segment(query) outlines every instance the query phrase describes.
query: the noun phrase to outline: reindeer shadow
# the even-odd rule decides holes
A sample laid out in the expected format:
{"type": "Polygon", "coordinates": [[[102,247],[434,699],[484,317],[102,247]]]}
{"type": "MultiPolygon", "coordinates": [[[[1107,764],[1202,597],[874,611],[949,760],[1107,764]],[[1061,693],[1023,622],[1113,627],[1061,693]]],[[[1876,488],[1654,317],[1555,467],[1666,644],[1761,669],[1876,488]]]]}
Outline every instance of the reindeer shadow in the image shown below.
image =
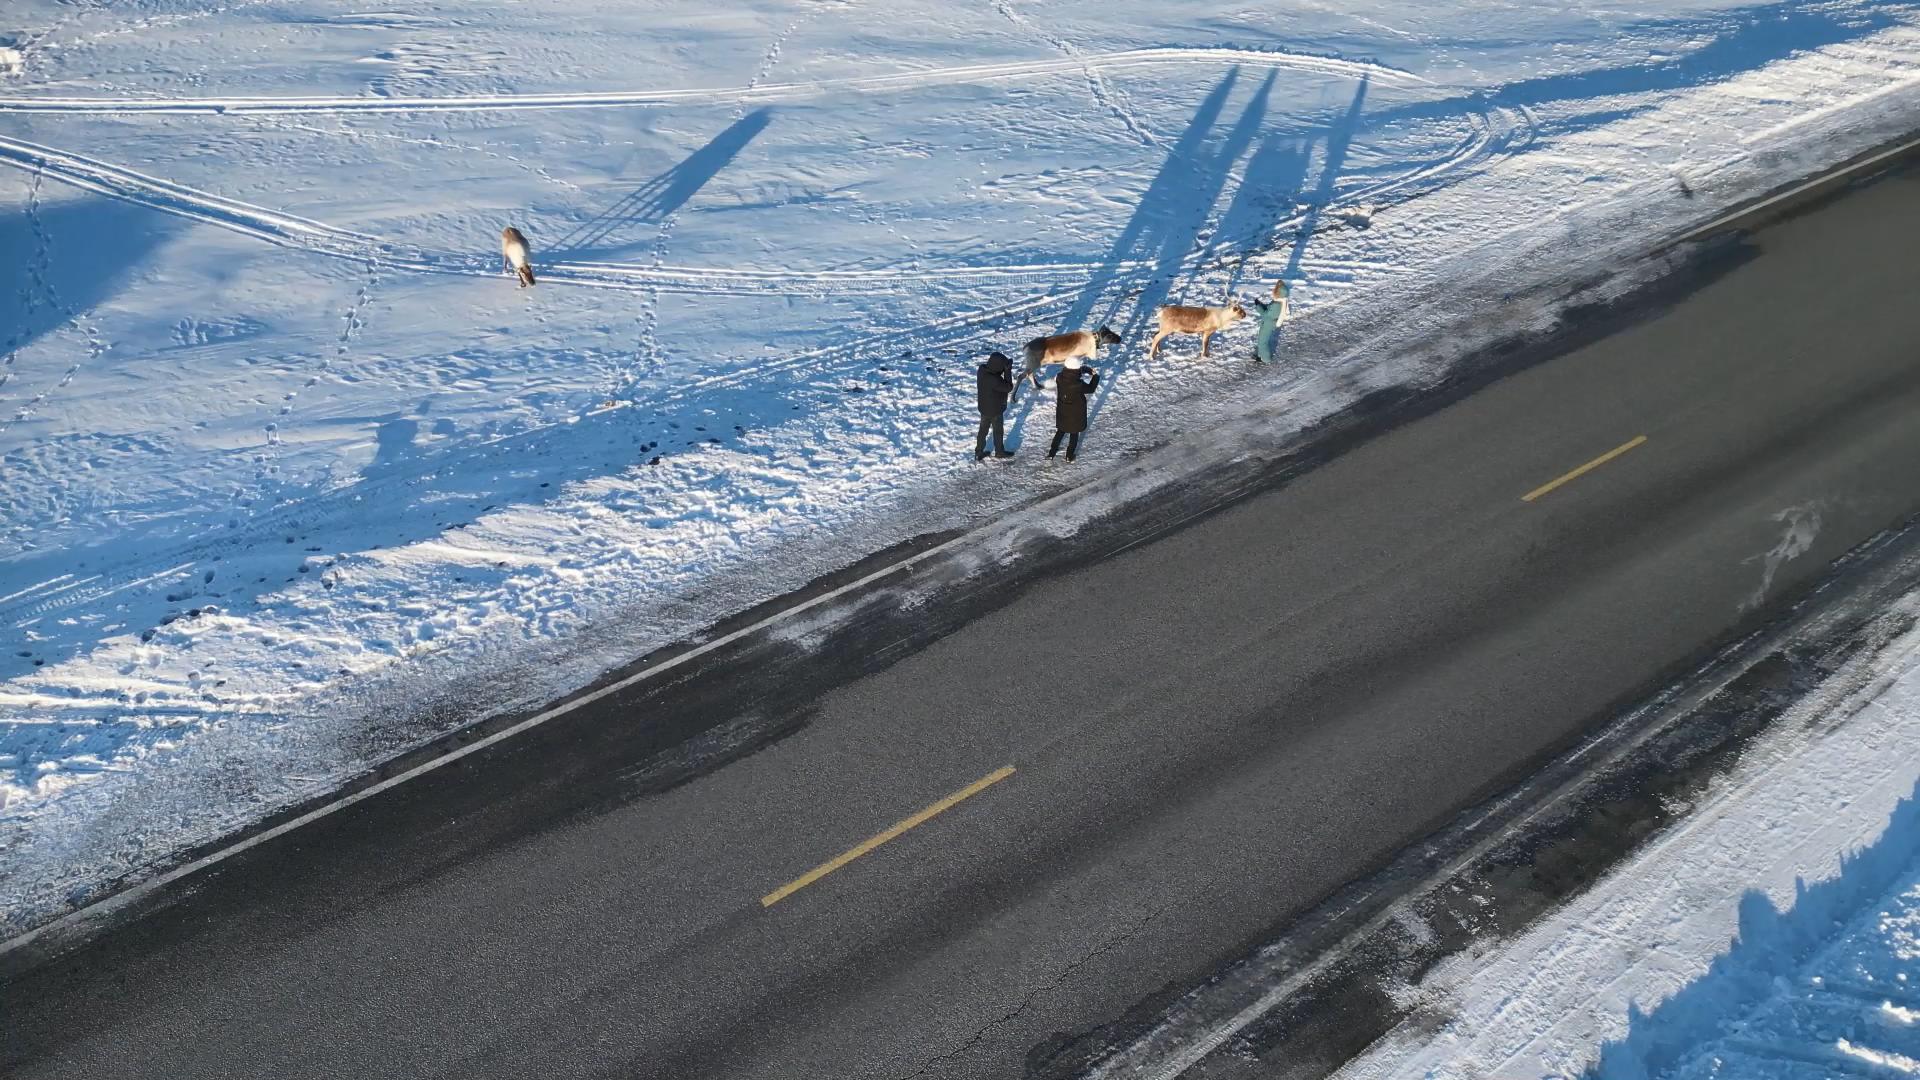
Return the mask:
{"type": "MultiPolygon", "coordinates": [[[[1104,320],[1109,320],[1130,297],[1138,296],[1137,307],[1120,334],[1124,343],[1136,337],[1144,321],[1141,314],[1164,300],[1185,258],[1192,252],[1235,163],[1253,140],[1265,115],[1277,74],[1271,71],[1217,146],[1209,147],[1210,137],[1239,79],[1239,67],[1231,68],[1200,104],[1092,277],[1058,324],[1061,330],[1081,328],[1105,298],[1104,320]]],[[[1109,362],[1102,366],[1102,383],[1089,407],[1089,428],[1125,364],[1109,362]]],[[[1009,425],[1010,442],[1019,444],[1036,395],[1028,394],[1025,406],[1009,425]]]]}
{"type": "MultiPolygon", "coordinates": [[[[1359,130],[1370,81],[1362,77],[1344,114],[1331,125],[1327,134],[1327,148],[1316,190],[1307,196],[1308,209],[1299,226],[1284,278],[1297,278],[1302,250],[1318,224],[1320,211],[1331,202],[1353,138],[1359,130]]],[[[1210,184],[1204,189],[1205,203],[1193,231],[1197,236],[1223,187],[1227,175],[1258,132],[1272,75],[1220,147],[1208,175],[1210,184]]],[[[1155,317],[1156,308],[1170,299],[1184,261],[1185,250],[1164,248],[1150,278],[1140,291],[1122,336],[1130,341],[1140,339],[1155,317]]],[[[1090,409],[1089,426],[1110,399],[1120,379],[1143,355],[1135,352],[1133,360],[1116,362],[1090,409]]],[[[1272,205],[1275,188],[1264,186],[1265,177],[1249,168],[1242,179],[1242,192],[1236,192],[1235,200],[1248,203],[1265,201],[1272,205]]],[[[1304,174],[1306,149],[1303,145],[1295,167],[1274,177],[1274,181],[1297,184],[1304,174]]],[[[1222,235],[1229,220],[1225,215],[1208,246],[1210,252],[1226,241],[1222,235]]],[[[1269,239],[1285,211],[1271,218],[1261,233],[1269,239]]],[[[1252,214],[1250,205],[1235,227],[1240,229],[1252,214]]],[[[1115,308],[1128,299],[1123,294],[1112,299],[1115,308]]],[[[1278,159],[1282,152],[1276,149],[1269,159],[1278,159]]],[[[1205,265],[1203,260],[1193,263],[1196,270],[1205,265]]],[[[1225,298],[1208,297],[1215,303],[1225,298]]]]}
{"type": "Polygon", "coordinates": [[[1239,284],[1246,259],[1272,245],[1280,223],[1293,213],[1306,178],[1312,140],[1286,131],[1271,131],[1264,135],[1248,160],[1241,182],[1209,241],[1202,263],[1223,252],[1238,252],[1227,285],[1229,295],[1239,284]]]}
{"type": "Polygon", "coordinates": [[[1353,100],[1344,116],[1329,133],[1325,158],[1318,184],[1307,200],[1307,210],[1297,229],[1282,278],[1289,281],[1298,279],[1305,251],[1318,226],[1324,210],[1334,199],[1338,180],[1363,112],[1369,81],[1364,77],[1357,86],[1353,100]]]}
{"type": "Polygon", "coordinates": [[[632,256],[634,245],[648,240],[643,237],[620,238],[622,230],[633,225],[659,225],[676,212],[727,166],[770,124],[773,109],[765,106],[742,117],[681,162],[635,189],[599,214],[545,246],[551,256],[591,260],[615,259],[632,256]]]}

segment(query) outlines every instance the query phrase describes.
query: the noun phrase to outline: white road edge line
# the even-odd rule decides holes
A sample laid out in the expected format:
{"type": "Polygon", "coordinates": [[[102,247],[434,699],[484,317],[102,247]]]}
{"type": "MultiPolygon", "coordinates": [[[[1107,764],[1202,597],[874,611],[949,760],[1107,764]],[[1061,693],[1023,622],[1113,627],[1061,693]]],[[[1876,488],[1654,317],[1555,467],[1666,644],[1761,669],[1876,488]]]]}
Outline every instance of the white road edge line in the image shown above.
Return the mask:
{"type": "MultiPolygon", "coordinates": [[[[1240,1011],[1196,1039],[1179,1043],[1171,1054],[1153,1062],[1151,1042],[1157,1030],[1095,1064],[1085,1075],[1100,1080],[1124,1077],[1151,1080],[1174,1080],[1284,1001],[1350,949],[1353,943],[1410,908],[1421,892],[1417,889],[1382,909],[1240,1011]]],[[[1811,178],[1759,203],[1732,211],[1701,227],[1683,234],[1677,244],[1699,238],[1741,218],[1817,186],[1839,181],[1920,146],[1919,137],[1855,163],[1811,178]]],[[[1444,880],[1508,834],[1561,803],[1579,787],[1579,777],[1569,778],[1534,810],[1523,815],[1515,824],[1470,846],[1425,880],[1444,880]]],[[[1619,759],[1655,733],[1649,728],[1597,760],[1602,763],[1619,759]]],[[[1591,738],[1574,756],[1588,753],[1618,727],[1611,725],[1591,738]]],[[[1716,690],[1753,665],[1752,659],[1712,683],[1708,690],[1716,690]]],[[[1773,643],[1782,641],[1791,628],[1784,628],[1767,639],[1773,643]]],[[[1695,703],[1705,699],[1696,692],[1682,698],[1695,703]]],[[[1755,659],[1767,653],[1770,646],[1753,651],[1755,659]]],[[[1618,724],[1631,722],[1631,715],[1618,724]]]]}
{"type": "MultiPolygon", "coordinates": [[[[171,883],[424,774],[538,726],[550,720],[670,670],[749,635],[956,548],[986,530],[974,529],[701,645],[599,689],[575,698],[263,831],[1,942],[0,958],[62,928],[104,917],[171,883]]],[[[1683,237],[1693,238],[1816,185],[1862,169],[1920,145],[1918,138],[1849,167],[1808,181],[1759,204],[1729,214],[1683,237]]],[[[1087,490],[1077,486],[1026,508],[1028,513],[1087,490]]],[[[1221,1043],[1239,1028],[1231,1028],[1218,1038],[1221,1043]]],[[[1112,478],[1119,485],[1124,476],[1112,478]]]]}
{"type": "MultiPolygon", "coordinates": [[[[1746,650],[1746,654],[1706,683],[1633,712],[1594,734],[1568,756],[1568,763],[1593,754],[1589,768],[1557,782],[1533,808],[1522,813],[1515,821],[1477,840],[1420,879],[1413,888],[1346,933],[1241,1010],[1195,1039],[1177,1043],[1155,1061],[1152,1041],[1169,1025],[1166,1015],[1141,1039],[1092,1066],[1083,1076],[1089,1080],[1175,1080],[1349,954],[1358,942],[1411,910],[1436,885],[1458,875],[1488,851],[1553,812],[1582,791],[1594,770],[1622,760],[1671,727],[1653,723],[1611,747],[1605,742],[1652,709],[1670,714],[1691,712],[1807,627],[1821,621],[1817,612],[1729,645],[1719,656],[1746,650]]],[[[1883,640],[1862,659],[1835,672],[1791,708],[1789,713],[1827,701],[1835,711],[1885,681],[1858,682],[1860,669],[1869,669],[1892,643],[1883,640]]],[[[1527,792],[1525,784],[1489,803],[1478,820],[1484,820],[1527,792]]],[[[1906,671],[1920,663],[1910,658],[1900,669],[1906,671]]]]}
{"type": "MultiPolygon", "coordinates": [[[[967,532],[786,609],[704,643],[608,685],[565,702],[254,835],[206,855],[0,943],[0,957],[61,928],[106,916],[169,884],[408,781],[529,730],[555,718],[671,670],[775,624],[829,602],[969,542],[978,542],[977,529],[967,532]]],[[[1080,489],[1073,489],[1061,495],[1072,495],[1080,489]]]]}
{"type": "Polygon", "coordinates": [[[1814,177],[1752,205],[1738,208],[1700,227],[1683,234],[1676,243],[1693,241],[1724,228],[1730,224],[1824,184],[1835,183],[1920,147],[1919,137],[1847,167],[1814,177]]]}

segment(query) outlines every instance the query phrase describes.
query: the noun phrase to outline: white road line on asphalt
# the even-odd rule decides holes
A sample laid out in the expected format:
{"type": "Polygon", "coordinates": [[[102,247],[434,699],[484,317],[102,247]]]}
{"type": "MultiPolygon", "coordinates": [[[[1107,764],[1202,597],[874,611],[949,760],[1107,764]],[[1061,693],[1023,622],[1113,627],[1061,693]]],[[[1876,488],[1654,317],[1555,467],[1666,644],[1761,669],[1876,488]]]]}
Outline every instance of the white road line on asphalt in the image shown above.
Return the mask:
{"type": "MultiPolygon", "coordinates": [[[[967,532],[792,607],[773,614],[601,688],[565,702],[240,841],[196,859],[0,943],[1,957],[55,931],[106,916],[169,884],[422,775],[724,647],[747,636],[964,545],[1004,529],[1004,522],[967,532]]],[[[1918,138],[1851,165],[1814,178],[1753,206],[1734,211],[1680,237],[1683,243],[1825,182],[1831,182],[1920,147],[1918,138]]],[[[1217,1046],[1257,1017],[1243,1014],[1215,1032],[1217,1046]]],[[[1079,486],[1026,508],[1028,513],[1089,490],[1079,486]]],[[[1111,485],[1124,489],[1137,467],[1111,478],[1111,485]]],[[[1181,1069],[1156,1072],[1157,1077],[1176,1076],[1181,1069]]]]}
{"type": "Polygon", "coordinates": [[[1751,205],[1736,209],[1706,224],[1683,234],[1676,243],[1693,241],[1720,230],[1737,221],[1825,184],[1838,183],[1854,175],[1920,148],[1920,138],[1916,138],[1846,167],[1813,177],[1778,194],[1751,205]]]}
{"type": "MultiPolygon", "coordinates": [[[[1127,1047],[1111,1053],[1082,1074],[1088,1080],[1177,1080],[1190,1069],[1281,1004],[1351,950],[1354,943],[1414,906],[1425,889],[1417,885],[1270,987],[1252,1003],[1197,1035],[1175,1043],[1170,1050],[1156,1054],[1152,1039],[1170,1020],[1164,1014],[1156,1027],[1127,1047]]],[[[1920,148],[1919,137],[1852,164],[1833,169],[1752,205],[1734,210],[1682,235],[1676,244],[1697,239],[1751,214],[1824,184],[1838,182],[1920,148]]],[[[1502,839],[1558,806],[1579,787],[1579,776],[1560,783],[1539,805],[1508,827],[1478,840],[1421,880],[1423,884],[1448,879],[1502,839]]],[[[1791,634],[1800,621],[1792,619],[1771,633],[1737,641],[1717,655],[1722,656],[1765,642],[1773,643],[1751,648],[1746,659],[1667,705],[1691,708],[1746,671],[1791,634]]],[[[1617,760],[1664,729],[1654,723],[1595,759],[1595,766],[1617,760]]],[[[1590,737],[1575,754],[1585,755],[1602,746],[1608,737],[1641,714],[1637,710],[1590,737]]],[[[1521,789],[1498,799],[1503,803],[1520,795],[1528,782],[1523,780],[1521,789]]]]}
{"type": "Polygon", "coordinates": [[[552,707],[473,742],[457,748],[233,844],[183,864],[153,878],[0,943],[0,957],[61,928],[104,917],[169,884],[422,775],[546,723],[551,720],[716,651],[772,625],[822,605],[968,543],[980,543],[977,533],[970,531],[810,599],[704,643],[608,685],[552,707]]]}

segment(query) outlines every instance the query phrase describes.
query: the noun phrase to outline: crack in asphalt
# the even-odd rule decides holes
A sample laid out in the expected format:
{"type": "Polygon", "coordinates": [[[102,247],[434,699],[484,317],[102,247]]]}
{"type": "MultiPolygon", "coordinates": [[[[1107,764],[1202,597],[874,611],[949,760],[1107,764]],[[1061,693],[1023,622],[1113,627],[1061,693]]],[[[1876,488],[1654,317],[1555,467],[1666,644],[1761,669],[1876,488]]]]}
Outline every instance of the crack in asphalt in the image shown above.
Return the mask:
{"type": "Polygon", "coordinates": [[[981,1043],[991,1032],[1019,1018],[1037,999],[1064,986],[1075,972],[1135,938],[1173,905],[1171,901],[1155,907],[1119,934],[1105,939],[1081,956],[1060,969],[1054,978],[1031,990],[1006,1012],[980,1026],[965,1040],[950,1050],[927,1059],[911,1073],[904,1074],[896,1080],[919,1080],[944,1063],[955,1061],[981,1043]]]}

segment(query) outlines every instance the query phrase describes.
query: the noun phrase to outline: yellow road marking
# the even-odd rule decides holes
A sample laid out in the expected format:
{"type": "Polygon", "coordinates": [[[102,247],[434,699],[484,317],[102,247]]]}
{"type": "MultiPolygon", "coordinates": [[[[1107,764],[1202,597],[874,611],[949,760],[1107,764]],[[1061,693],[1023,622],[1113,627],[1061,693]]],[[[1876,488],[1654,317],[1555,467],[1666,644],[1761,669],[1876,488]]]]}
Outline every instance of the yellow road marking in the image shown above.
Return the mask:
{"type": "Polygon", "coordinates": [[[1640,435],[1596,458],[1535,489],[1523,496],[1523,501],[1532,502],[1648,441],[1646,435],[1640,435]]]}
{"type": "Polygon", "coordinates": [[[765,895],[761,900],[763,907],[769,907],[788,896],[879,847],[1015,773],[1014,767],[1006,766],[944,798],[796,879],[765,895]]]}

